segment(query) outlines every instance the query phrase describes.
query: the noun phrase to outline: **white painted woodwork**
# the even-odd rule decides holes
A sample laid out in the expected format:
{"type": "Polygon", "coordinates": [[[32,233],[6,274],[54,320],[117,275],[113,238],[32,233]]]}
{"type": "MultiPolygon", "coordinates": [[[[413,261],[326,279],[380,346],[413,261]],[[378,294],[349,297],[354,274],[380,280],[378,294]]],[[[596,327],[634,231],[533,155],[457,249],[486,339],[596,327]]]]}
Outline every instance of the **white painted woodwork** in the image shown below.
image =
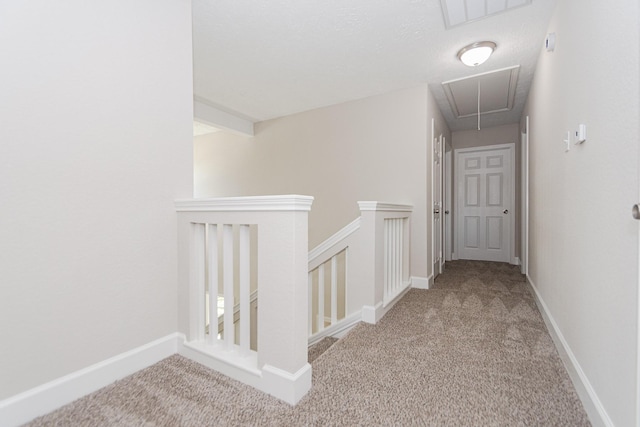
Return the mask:
{"type": "Polygon", "coordinates": [[[325,317],[324,313],[325,303],[325,264],[321,264],[318,270],[318,286],[317,309],[317,329],[320,330],[324,329],[325,325],[325,317]]]}
{"type": "Polygon", "coordinates": [[[452,150],[445,152],[445,191],[444,196],[445,202],[444,206],[445,212],[445,246],[445,261],[452,261],[453,245],[453,209],[452,205],[453,195],[453,184],[452,173],[453,169],[452,154],[452,150]]]}
{"type": "Polygon", "coordinates": [[[157,363],[166,358],[178,353],[185,336],[176,332],[71,373],[0,401],[0,420],[3,426],[20,426],[32,420],[36,417],[44,415],[128,376],[157,363]]]}
{"type": "Polygon", "coordinates": [[[315,317],[310,314],[309,327],[309,336],[315,335],[321,332],[325,329],[334,325],[345,317],[344,312],[346,312],[346,297],[347,285],[346,268],[339,272],[338,267],[338,260],[340,256],[344,257],[346,264],[348,247],[338,253],[332,256],[326,261],[309,271],[309,306],[315,317]],[[341,280],[345,288],[342,296],[339,295],[338,285],[341,280]],[[327,286],[327,266],[330,266],[329,282],[329,286],[327,286]],[[342,315],[339,312],[339,306],[344,308],[342,315]],[[317,277],[317,282],[314,282],[314,277],[317,277]],[[313,292],[315,287],[318,292],[313,292]]]}
{"type": "Polygon", "coordinates": [[[342,333],[353,325],[353,316],[360,312],[362,320],[373,323],[377,322],[409,288],[410,230],[411,206],[373,201],[359,201],[361,216],[309,252],[308,275],[309,309],[314,311],[313,315],[309,314],[308,327],[310,344],[318,341],[322,337],[342,333]],[[329,284],[325,285],[326,269],[331,268],[329,284]],[[338,268],[340,256],[344,256],[344,269],[338,268]],[[340,295],[338,284],[344,283],[344,295],[340,295]],[[343,312],[338,307],[344,307],[343,312]]]}
{"type": "Polygon", "coordinates": [[[405,236],[406,232],[405,227],[406,218],[389,218],[384,220],[384,284],[383,307],[385,307],[401,292],[408,286],[408,275],[406,259],[407,255],[405,251],[405,236]]]}
{"type": "MultiPolygon", "coordinates": [[[[179,240],[179,328],[188,332],[182,353],[187,356],[292,404],[296,403],[311,387],[311,371],[307,362],[308,314],[308,301],[307,286],[300,286],[307,276],[308,253],[307,242],[307,217],[313,197],[294,196],[252,197],[177,201],[179,240]],[[211,247],[219,239],[222,269],[224,303],[223,326],[223,346],[211,345],[211,340],[204,337],[205,317],[206,271],[211,275],[214,269],[205,267],[205,225],[221,229],[221,239],[208,236],[211,247]],[[250,226],[256,226],[257,257],[255,261],[260,299],[260,310],[253,302],[250,294],[251,248],[250,226]],[[257,352],[250,349],[251,313],[257,311],[257,352]],[[235,304],[233,271],[237,265],[239,274],[238,279],[239,304],[235,304]],[[238,231],[236,259],[234,247],[234,226],[238,231]]],[[[210,295],[209,304],[211,313],[214,306],[210,295]]],[[[215,333],[215,322],[209,329],[215,333]]],[[[213,257],[209,256],[210,264],[214,264],[213,257]]]]}
{"type": "Polygon", "coordinates": [[[238,115],[229,113],[214,106],[204,100],[194,99],[194,118],[207,125],[248,136],[254,136],[254,122],[238,115]]]}
{"type": "Polygon", "coordinates": [[[235,342],[233,330],[234,330],[233,311],[235,305],[234,290],[234,278],[233,237],[233,232],[232,225],[226,224],[223,227],[223,246],[222,250],[223,256],[223,284],[224,306],[224,315],[223,338],[226,350],[231,350],[235,342]]]}
{"type": "Polygon", "coordinates": [[[528,275],[529,255],[529,117],[525,116],[525,131],[522,138],[521,157],[521,199],[522,203],[521,218],[521,249],[520,253],[521,267],[522,274],[528,275]]]}
{"type": "Polygon", "coordinates": [[[193,308],[190,312],[191,317],[190,328],[190,333],[198,340],[203,340],[205,333],[205,289],[206,285],[205,272],[205,256],[206,252],[205,247],[205,224],[191,224],[191,251],[192,255],[189,260],[191,264],[191,279],[193,284],[194,290],[189,296],[193,308]]]}
{"type": "Polygon", "coordinates": [[[360,216],[353,221],[331,236],[313,249],[309,251],[309,261],[310,265],[326,251],[330,250],[333,246],[342,244],[349,236],[357,231],[360,227],[360,216]]]}
{"type": "Polygon", "coordinates": [[[313,290],[313,275],[311,271],[308,274],[308,332],[308,336],[311,336],[313,333],[313,309],[315,300],[313,290]]]}
{"type": "Polygon", "coordinates": [[[512,143],[499,146],[491,146],[456,150],[456,185],[457,257],[463,259],[511,262],[512,256],[515,221],[514,198],[514,147],[512,143]]]}
{"type": "Polygon", "coordinates": [[[247,357],[250,353],[250,343],[251,339],[250,324],[251,311],[250,308],[250,247],[250,234],[249,225],[243,224],[239,228],[239,288],[240,305],[239,334],[240,356],[247,357]]]}
{"type": "MultiPolygon", "coordinates": [[[[443,137],[441,133],[438,137],[434,137],[433,144],[432,186],[432,257],[433,275],[434,279],[442,272],[443,256],[443,223],[442,219],[444,207],[443,196],[443,137]]],[[[432,133],[434,130],[434,122],[432,119],[432,133]]]]}
{"type": "Polygon", "coordinates": [[[338,319],[338,281],[337,260],[337,256],[331,257],[331,309],[330,313],[331,325],[337,323],[338,319]]]}
{"type": "Polygon", "coordinates": [[[396,218],[406,219],[407,222],[402,235],[402,252],[407,255],[402,257],[402,271],[409,272],[409,238],[410,222],[412,207],[408,205],[401,205],[377,202],[365,202],[359,202],[361,213],[361,226],[358,245],[350,255],[349,269],[350,277],[354,277],[355,285],[349,287],[349,307],[353,310],[362,309],[363,321],[375,323],[390,309],[398,298],[409,286],[408,275],[403,278],[403,283],[396,297],[384,303],[385,287],[385,257],[390,255],[385,255],[385,220],[396,218]]]}
{"type": "Polygon", "coordinates": [[[209,333],[206,341],[211,345],[218,344],[218,312],[217,308],[218,304],[218,254],[218,228],[217,224],[207,224],[207,259],[206,266],[208,269],[208,286],[209,308],[208,317],[209,333]]]}

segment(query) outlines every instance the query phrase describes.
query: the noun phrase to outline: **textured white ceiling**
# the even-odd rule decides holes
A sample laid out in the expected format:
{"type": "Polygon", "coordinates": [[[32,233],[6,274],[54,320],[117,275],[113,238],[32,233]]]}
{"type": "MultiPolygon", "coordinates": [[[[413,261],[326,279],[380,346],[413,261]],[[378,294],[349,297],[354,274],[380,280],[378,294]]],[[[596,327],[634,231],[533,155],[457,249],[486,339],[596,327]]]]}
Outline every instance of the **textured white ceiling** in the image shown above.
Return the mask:
{"type": "Polygon", "coordinates": [[[509,112],[483,116],[483,127],[518,122],[527,95],[536,61],[544,40],[547,25],[556,0],[533,0],[532,4],[481,20],[446,30],[439,0],[336,0],[314,1],[284,0],[193,0],[194,30],[194,95],[221,109],[255,121],[260,121],[421,84],[428,84],[452,130],[473,129],[477,123],[474,117],[458,119],[454,117],[440,82],[515,65],[521,65],[514,108],[509,112]],[[493,40],[498,46],[491,58],[479,67],[465,67],[456,57],[457,51],[465,45],[482,40],[493,40]]]}

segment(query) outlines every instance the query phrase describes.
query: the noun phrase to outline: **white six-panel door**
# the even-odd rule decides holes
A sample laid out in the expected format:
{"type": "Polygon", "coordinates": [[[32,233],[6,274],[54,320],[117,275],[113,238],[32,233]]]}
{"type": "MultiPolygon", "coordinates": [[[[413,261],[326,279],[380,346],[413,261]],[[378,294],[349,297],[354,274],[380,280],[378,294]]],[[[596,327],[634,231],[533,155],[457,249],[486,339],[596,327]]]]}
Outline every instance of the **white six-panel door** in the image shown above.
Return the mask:
{"type": "Polygon", "coordinates": [[[513,144],[455,150],[456,198],[456,254],[459,259],[511,262],[514,228],[514,181],[514,148],[513,144]]]}

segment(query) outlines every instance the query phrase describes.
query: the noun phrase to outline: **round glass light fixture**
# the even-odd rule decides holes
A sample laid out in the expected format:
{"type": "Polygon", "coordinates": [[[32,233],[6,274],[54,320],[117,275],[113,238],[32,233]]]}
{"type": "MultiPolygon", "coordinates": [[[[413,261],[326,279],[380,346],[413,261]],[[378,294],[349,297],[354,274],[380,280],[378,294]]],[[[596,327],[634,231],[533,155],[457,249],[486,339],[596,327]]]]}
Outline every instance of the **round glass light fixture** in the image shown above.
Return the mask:
{"type": "Polygon", "coordinates": [[[489,41],[483,41],[481,42],[477,42],[462,48],[457,55],[461,62],[468,66],[473,67],[477,66],[485,62],[491,55],[497,46],[496,43],[489,41]]]}

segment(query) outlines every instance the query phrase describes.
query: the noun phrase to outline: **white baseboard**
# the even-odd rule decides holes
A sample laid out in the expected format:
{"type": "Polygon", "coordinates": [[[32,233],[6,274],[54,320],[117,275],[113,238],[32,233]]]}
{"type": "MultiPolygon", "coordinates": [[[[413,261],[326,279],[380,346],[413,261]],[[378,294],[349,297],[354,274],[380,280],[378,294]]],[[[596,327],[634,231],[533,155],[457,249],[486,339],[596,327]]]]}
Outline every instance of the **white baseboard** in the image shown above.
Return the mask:
{"type": "Polygon", "coordinates": [[[183,356],[234,379],[280,399],[294,406],[311,388],[311,366],[307,363],[297,372],[293,374],[275,367],[265,364],[260,370],[257,366],[257,353],[253,352],[248,356],[244,358],[237,357],[237,352],[224,350],[219,347],[211,346],[203,342],[185,342],[179,348],[179,353],[183,356]]]}
{"type": "Polygon", "coordinates": [[[385,306],[384,307],[382,302],[377,303],[375,306],[363,306],[362,311],[362,321],[368,323],[372,324],[376,324],[408,291],[412,286],[405,286],[407,287],[400,292],[399,291],[398,295],[385,306]]]}
{"type": "Polygon", "coordinates": [[[0,418],[2,426],[16,426],[21,425],[56,409],[138,371],[154,364],[165,358],[177,353],[179,344],[182,340],[180,334],[175,333],[113,357],[11,397],[0,401],[0,418]]]}
{"type": "Polygon", "coordinates": [[[411,276],[410,280],[412,289],[413,288],[420,289],[429,289],[430,287],[430,282],[428,278],[423,277],[411,276]]]}
{"type": "Polygon", "coordinates": [[[513,257],[511,261],[511,264],[514,265],[521,265],[519,257],[513,257]]]}
{"type": "Polygon", "coordinates": [[[435,278],[433,274],[429,276],[427,280],[428,280],[428,289],[430,289],[434,286],[434,282],[435,278]]]}
{"type": "Polygon", "coordinates": [[[311,336],[308,341],[308,345],[311,346],[328,336],[336,338],[340,338],[344,336],[351,329],[362,320],[362,314],[360,310],[343,319],[334,325],[332,325],[317,333],[311,336]]]}
{"type": "Polygon", "coordinates": [[[593,426],[614,427],[614,424],[610,418],[583,370],[568,344],[544,301],[541,297],[536,286],[527,274],[527,282],[533,291],[536,302],[560,356],[568,372],[570,377],[593,426]]]}
{"type": "Polygon", "coordinates": [[[312,385],[312,371],[310,363],[306,363],[298,372],[291,374],[285,371],[269,365],[264,365],[262,369],[262,387],[257,388],[280,399],[292,405],[294,405],[308,393],[312,385]]]}

